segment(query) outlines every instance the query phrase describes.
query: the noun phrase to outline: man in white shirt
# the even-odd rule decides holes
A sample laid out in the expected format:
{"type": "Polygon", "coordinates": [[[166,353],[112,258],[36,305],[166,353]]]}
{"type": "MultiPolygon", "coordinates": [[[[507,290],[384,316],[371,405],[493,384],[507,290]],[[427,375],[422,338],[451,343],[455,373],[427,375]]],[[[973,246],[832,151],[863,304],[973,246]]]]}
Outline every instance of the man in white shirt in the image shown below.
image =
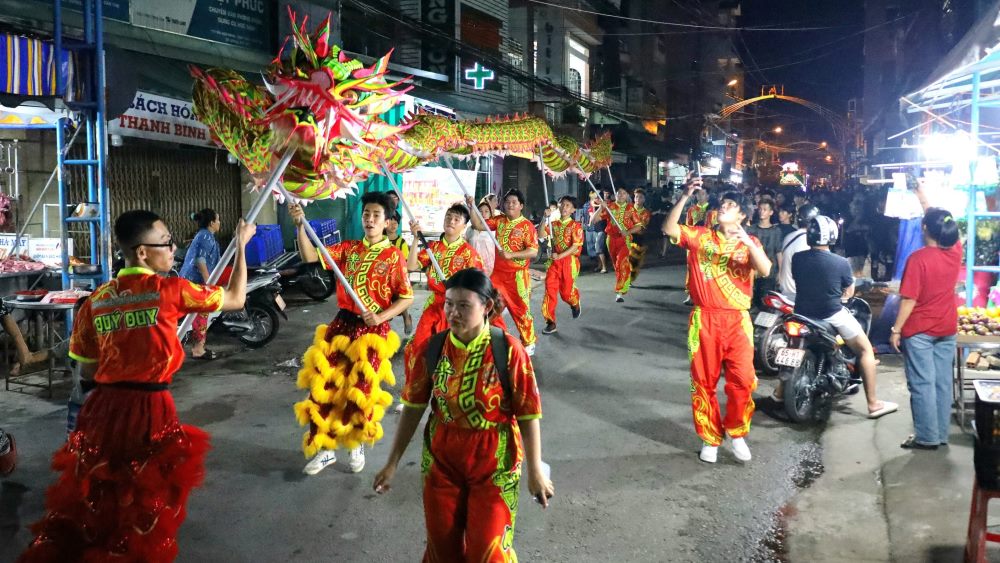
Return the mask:
{"type": "Polygon", "coordinates": [[[781,293],[790,301],[795,302],[796,288],[791,269],[792,255],[809,249],[806,233],[810,221],[819,214],[819,209],[814,205],[808,203],[801,206],[797,213],[797,223],[798,229],[787,235],[782,242],[781,250],[778,255],[778,261],[779,265],[778,278],[781,293]]]}

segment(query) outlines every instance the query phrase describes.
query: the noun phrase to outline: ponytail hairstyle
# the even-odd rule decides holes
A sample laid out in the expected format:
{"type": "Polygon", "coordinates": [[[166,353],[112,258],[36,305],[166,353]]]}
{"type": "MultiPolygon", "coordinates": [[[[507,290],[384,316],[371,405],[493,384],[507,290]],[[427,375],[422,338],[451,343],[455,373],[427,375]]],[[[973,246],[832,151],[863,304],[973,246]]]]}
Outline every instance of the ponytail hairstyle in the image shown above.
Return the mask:
{"type": "Polygon", "coordinates": [[[469,290],[478,295],[482,303],[486,306],[491,299],[493,303],[492,310],[487,311],[486,320],[487,322],[495,316],[503,313],[503,303],[499,292],[493,285],[490,279],[482,270],[475,268],[466,268],[452,275],[445,283],[446,290],[456,288],[469,290]]]}
{"type": "Polygon", "coordinates": [[[950,212],[941,208],[929,208],[925,213],[922,223],[926,229],[928,236],[938,244],[941,248],[949,248],[958,242],[959,236],[959,231],[958,226],[950,212]]]}
{"type": "Polygon", "coordinates": [[[200,229],[207,229],[210,224],[218,218],[217,212],[210,208],[205,208],[198,212],[191,215],[191,219],[197,223],[200,229]]]}

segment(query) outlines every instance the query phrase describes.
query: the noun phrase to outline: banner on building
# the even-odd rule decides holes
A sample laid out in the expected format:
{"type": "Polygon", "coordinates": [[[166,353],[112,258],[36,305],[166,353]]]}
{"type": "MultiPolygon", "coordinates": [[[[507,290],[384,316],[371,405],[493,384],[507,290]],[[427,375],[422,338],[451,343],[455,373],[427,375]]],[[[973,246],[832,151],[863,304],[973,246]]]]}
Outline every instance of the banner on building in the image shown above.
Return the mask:
{"type": "Polygon", "coordinates": [[[127,111],[116,119],[109,122],[108,129],[109,134],[114,134],[170,142],[203,146],[213,146],[208,128],[195,118],[191,102],[157,95],[138,90],[127,111]]]}
{"type": "MultiPolygon", "coordinates": [[[[402,174],[404,195],[417,221],[426,233],[442,233],[444,217],[448,208],[454,203],[463,202],[465,197],[462,186],[458,184],[448,169],[439,167],[419,167],[402,174]]],[[[476,184],[477,173],[475,171],[455,170],[463,184],[473,190],[476,184]]],[[[403,225],[404,231],[409,232],[409,221],[404,218],[403,225]]]]}
{"type": "MultiPolygon", "coordinates": [[[[0,260],[7,258],[14,246],[17,238],[15,234],[2,234],[0,237],[0,260]]],[[[29,249],[30,239],[29,234],[21,237],[18,247],[17,254],[27,254],[29,249]]]]}
{"type": "MultiPolygon", "coordinates": [[[[428,71],[438,73],[449,77],[449,83],[453,82],[455,75],[455,63],[456,57],[451,53],[451,49],[446,39],[425,39],[421,51],[421,68],[428,71]]],[[[421,19],[424,24],[436,28],[449,37],[455,37],[456,13],[455,0],[421,0],[421,19]]]]}
{"type": "Polygon", "coordinates": [[[160,0],[130,0],[131,25],[176,33],[250,49],[270,52],[273,44],[270,24],[274,19],[274,3],[267,0],[173,0],[167,3],[160,0]]]}

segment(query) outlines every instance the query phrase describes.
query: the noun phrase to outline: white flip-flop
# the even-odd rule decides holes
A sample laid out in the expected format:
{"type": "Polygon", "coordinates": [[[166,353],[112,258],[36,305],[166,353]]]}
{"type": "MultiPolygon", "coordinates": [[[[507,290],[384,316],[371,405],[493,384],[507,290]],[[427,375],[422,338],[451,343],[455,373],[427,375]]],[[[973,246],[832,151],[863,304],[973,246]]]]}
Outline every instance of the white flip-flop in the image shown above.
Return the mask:
{"type": "Polygon", "coordinates": [[[898,411],[898,404],[890,401],[881,401],[883,405],[882,408],[875,411],[869,412],[868,417],[870,419],[876,419],[881,417],[892,413],[898,411]]]}

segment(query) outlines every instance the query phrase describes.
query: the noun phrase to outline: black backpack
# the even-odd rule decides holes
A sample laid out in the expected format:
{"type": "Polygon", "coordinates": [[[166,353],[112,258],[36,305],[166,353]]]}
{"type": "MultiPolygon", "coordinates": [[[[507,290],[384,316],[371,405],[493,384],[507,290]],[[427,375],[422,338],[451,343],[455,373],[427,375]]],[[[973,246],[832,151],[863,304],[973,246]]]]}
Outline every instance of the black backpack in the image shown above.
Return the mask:
{"type": "MultiPolygon", "coordinates": [[[[494,326],[490,326],[490,344],[493,355],[495,368],[498,374],[503,392],[505,397],[512,398],[511,383],[508,368],[508,344],[503,330],[494,326]]],[[[437,367],[449,331],[445,330],[432,336],[425,351],[425,358],[428,372],[432,374],[437,367]]]]}

